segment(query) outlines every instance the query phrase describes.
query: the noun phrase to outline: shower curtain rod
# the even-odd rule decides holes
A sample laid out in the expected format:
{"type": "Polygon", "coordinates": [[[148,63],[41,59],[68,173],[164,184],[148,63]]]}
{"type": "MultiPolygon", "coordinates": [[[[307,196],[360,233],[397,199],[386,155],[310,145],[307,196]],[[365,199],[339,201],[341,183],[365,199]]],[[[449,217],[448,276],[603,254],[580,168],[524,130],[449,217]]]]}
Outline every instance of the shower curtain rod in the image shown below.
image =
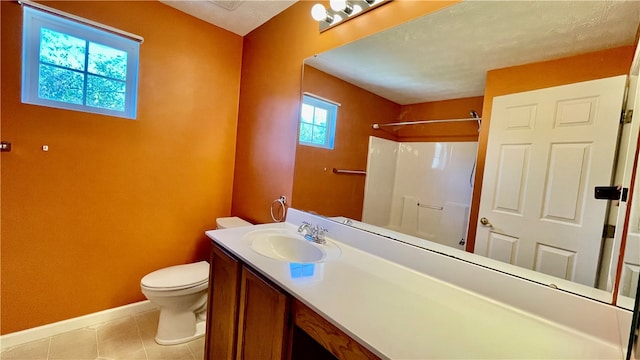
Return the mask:
{"type": "Polygon", "coordinates": [[[372,129],[380,129],[383,127],[399,126],[414,125],[422,124],[437,123],[456,122],[477,121],[480,128],[480,123],[482,119],[481,117],[473,117],[471,118],[451,119],[429,120],[412,121],[404,122],[391,123],[381,124],[376,123],[372,124],[372,129]]]}

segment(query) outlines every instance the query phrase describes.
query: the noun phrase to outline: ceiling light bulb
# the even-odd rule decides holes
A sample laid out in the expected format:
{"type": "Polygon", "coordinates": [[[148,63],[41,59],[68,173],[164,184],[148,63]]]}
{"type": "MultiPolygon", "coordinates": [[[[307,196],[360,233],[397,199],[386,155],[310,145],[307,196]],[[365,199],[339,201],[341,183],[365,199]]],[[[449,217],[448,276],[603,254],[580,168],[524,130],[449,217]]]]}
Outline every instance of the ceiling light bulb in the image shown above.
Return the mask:
{"type": "Polygon", "coordinates": [[[325,21],[330,23],[333,19],[327,12],[323,5],[321,4],[316,4],[312,7],[311,11],[311,15],[314,20],[319,21],[325,21]]]}
{"type": "Polygon", "coordinates": [[[346,13],[349,14],[353,11],[353,6],[346,0],[330,0],[330,7],[335,11],[341,11],[346,13]]]}

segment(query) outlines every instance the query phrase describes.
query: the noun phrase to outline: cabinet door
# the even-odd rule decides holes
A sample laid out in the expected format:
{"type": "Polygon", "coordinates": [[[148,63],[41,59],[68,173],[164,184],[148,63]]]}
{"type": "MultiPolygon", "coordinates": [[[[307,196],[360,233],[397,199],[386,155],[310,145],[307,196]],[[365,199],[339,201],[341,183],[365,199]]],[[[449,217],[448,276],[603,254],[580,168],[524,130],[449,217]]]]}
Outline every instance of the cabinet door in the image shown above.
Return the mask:
{"type": "Polygon", "coordinates": [[[207,315],[207,329],[205,347],[205,360],[230,360],[235,358],[238,311],[238,304],[242,263],[213,243],[211,251],[210,272],[209,286],[210,286],[207,315]]]}
{"type": "Polygon", "coordinates": [[[289,299],[287,295],[243,266],[241,280],[240,311],[238,325],[238,336],[237,359],[256,360],[254,359],[266,360],[270,359],[275,360],[288,358],[289,334],[289,299]]]}

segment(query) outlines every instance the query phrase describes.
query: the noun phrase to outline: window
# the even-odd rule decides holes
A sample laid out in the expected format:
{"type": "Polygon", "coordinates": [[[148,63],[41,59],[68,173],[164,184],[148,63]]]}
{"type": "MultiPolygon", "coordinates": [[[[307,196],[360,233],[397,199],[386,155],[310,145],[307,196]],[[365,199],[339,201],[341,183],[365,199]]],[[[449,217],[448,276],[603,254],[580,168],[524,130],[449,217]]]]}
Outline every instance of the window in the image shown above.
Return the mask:
{"type": "Polygon", "coordinates": [[[24,8],[22,91],[22,102],[31,104],[136,119],[136,110],[139,42],[125,37],[26,6],[24,8]]]}
{"type": "Polygon", "coordinates": [[[333,149],[334,145],[335,130],[338,105],[304,94],[300,121],[299,144],[330,149],[333,149]]]}

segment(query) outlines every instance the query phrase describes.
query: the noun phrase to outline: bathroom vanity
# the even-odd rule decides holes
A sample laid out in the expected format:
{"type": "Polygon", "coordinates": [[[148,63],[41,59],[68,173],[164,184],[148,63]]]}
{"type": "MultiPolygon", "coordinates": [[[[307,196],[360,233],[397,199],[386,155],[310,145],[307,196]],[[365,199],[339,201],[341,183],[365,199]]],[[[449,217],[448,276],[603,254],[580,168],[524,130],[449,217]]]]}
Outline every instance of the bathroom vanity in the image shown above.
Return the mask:
{"type": "Polygon", "coordinates": [[[293,297],[219,246],[215,244],[212,246],[211,263],[211,277],[223,280],[211,288],[209,316],[212,320],[208,323],[206,345],[207,359],[286,359],[291,358],[310,359],[308,357],[333,359],[328,351],[321,349],[320,344],[341,359],[377,359],[377,357],[298,300],[293,297]],[[306,346],[293,346],[298,345],[301,340],[306,346]],[[299,334],[303,330],[307,335],[299,334]],[[319,357],[323,352],[325,357],[319,357]],[[309,335],[313,340],[307,339],[309,335]]]}
{"type": "Polygon", "coordinates": [[[631,318],[631,312],[521,279],[444,255],[392,240],[290,208],[286,223],[207,231],[206,235],[212,239],[210,287],[206,347],[206,359],[434,359],[453,358],[624,359],[631,318]],[[327,244],[306,244],[297,230],[304,221],[326,229],[327,244]],[[572,309],[571,313],[559,310],[558,303],[572,309]],[[265,246],[260,241],[274,241],[265,246]]]}

